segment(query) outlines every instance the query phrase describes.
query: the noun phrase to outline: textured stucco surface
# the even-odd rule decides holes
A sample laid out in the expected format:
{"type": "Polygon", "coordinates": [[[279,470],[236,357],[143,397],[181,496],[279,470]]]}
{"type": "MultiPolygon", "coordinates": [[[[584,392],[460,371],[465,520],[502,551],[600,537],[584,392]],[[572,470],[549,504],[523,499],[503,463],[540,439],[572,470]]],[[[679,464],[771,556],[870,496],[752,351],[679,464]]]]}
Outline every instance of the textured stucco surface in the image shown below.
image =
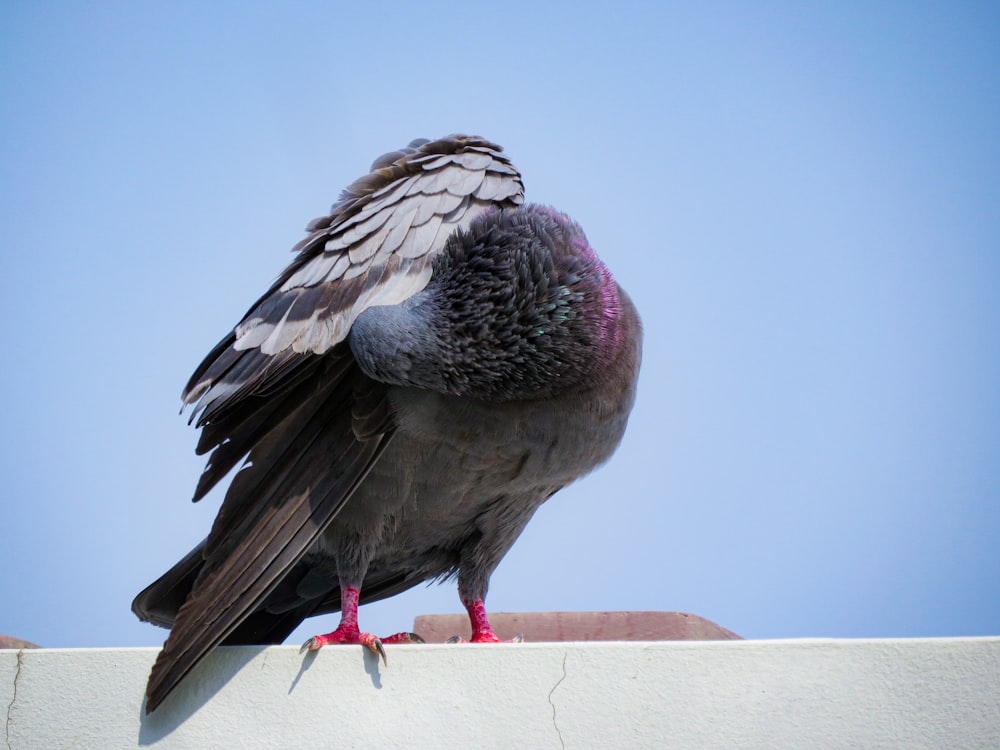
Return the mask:
{"type": "Polygon", "coordinates": [[[303,658],[295,647],[246,647],[218,649],[152,717],[142,713],[142,692],[156,649],[53,649],[0,651],[0,718],[5,714],[5,748],[115,748],[296,747],[560,748],[657,747],[684,748],[1000,748],[1000,638],[968,639],[537,643],[490,645],[407,645],[390,647],[388,669],[357,647],[329,647],[303,658]]]}

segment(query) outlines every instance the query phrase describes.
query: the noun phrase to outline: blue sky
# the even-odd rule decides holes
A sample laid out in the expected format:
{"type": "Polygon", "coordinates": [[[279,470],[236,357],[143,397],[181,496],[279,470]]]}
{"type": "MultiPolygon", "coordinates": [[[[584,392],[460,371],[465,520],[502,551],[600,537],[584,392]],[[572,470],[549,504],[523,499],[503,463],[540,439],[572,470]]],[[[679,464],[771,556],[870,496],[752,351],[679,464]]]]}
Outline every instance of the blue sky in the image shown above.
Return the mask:
{"type": "MultiPolygon", "coordinates": [[[[159,645],[165,631],[137,622],[129,610],[130,598],[206,534],[220,498],[188,502],[203,462],[193,454],[196,434],[178,414],[180,389],[200,360],[287,263],[303,228],[380,154],[416,138],[471,131],[501,143],[523,173],[528,199],[554,205],[575,217],[643,314],[646,335],[639,397],[626,439],[612,462],[544,505],[492,579],[491,610],[678,610],[698,613],[750,638],[982,635],[1000,633],[1000,11],[991,3],[632,3],[568,6],[534,2],[474,7],[441,3],[106,3],[6,3],[0,10],[0,277],[4,281],[0,454],[0,631],[53,647],[159,645]]],[[[419,589],[361,610],[361,626],[380,634],[408,628],[415,614],[462,611],[452,584],[419,589]]],[[[333,628],[330,618],[308,623],[292,641],[333,628]]]]}

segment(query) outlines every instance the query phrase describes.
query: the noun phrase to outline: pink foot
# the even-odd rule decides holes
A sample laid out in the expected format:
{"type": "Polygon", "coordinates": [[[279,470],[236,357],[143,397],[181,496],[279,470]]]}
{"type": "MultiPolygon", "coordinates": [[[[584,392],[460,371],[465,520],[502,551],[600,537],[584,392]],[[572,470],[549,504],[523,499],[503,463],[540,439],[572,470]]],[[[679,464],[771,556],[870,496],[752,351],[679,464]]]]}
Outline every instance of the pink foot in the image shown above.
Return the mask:
{"type": "Polygon", "coordinates": [[[311,637],[303,645],[299,651],[316,651],[328,644],[361,644],[381,658],[387,667],[387,659],[383,644],[388,643],[424,643],[424,639],[415,633],[401,632],[381,639],[369,633],[360,631],[357,622],[357,611],[359,592],[355,587],[346,587],[342,592],[342,619],[337,628],[332,632],[311,637]]]}
{"type": "Polygon", "coordinates": [[[445,642],[449,644],[462,643],[520,643],[524,641],[523,634],[516,635],[510,639],[505,640],[498,638],[495,634],[491,637],[479,634],[475,634],[468,640],[458,634],[449,638],[445,642]]]}
{"type": "Polygon", "coordinates": [[[483,601],[479,599],[462,602],[468,611],[473,633],[469,642],[460,636],[454,636],[448,639],[446,643],[462,643],[466,642],[479,643],[518,643],[523,641],[523,635],[518,635],[509,640],[504,641],[497,636],[490,625],[483,601]]]}

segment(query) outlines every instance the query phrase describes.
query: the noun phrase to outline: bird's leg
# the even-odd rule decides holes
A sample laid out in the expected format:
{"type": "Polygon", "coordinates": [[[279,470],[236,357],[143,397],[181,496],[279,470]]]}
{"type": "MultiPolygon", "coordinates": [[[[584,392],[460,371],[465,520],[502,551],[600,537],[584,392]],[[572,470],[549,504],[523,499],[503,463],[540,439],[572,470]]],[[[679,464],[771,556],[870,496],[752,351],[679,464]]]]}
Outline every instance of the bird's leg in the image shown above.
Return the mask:
{"type": "MultiPolygon", "coordinates": [[[[471,643],[497,643],[504,642],[495,633],[489,621],[484,602],[481,598],[470,598],[462,596],[462,602],[468,613],[472,630],[471,643]]],[[[466,641],[458,635],[448,639],[447,643],[459,643],[466,641]]],[[[519,635],[506,642],[516,643],[523,641],[523,636],[519,635]]]]}
{"type": "Polygon", "coordinates": [[[483,599],[476,599],[474,600],[463,600],[463,604],[468,612],[472,631],[471,642],[476,643],[491,643],[500,642],[489,622],[483,599]]]}
{"type": "Polygon", "coordinates": [[[387,665],[387,659],[383,644],[406,642],[424,643],[423,639],[415,633],[403,632],[381,639],[369,633],[360,631],[358,624],[358,607],[360,592],[356,586],[344,586],[341,591],[341,620],[337,628],[330,633],[313,636],[304,643],[300,651],[316,651],[328,644],[361,644],[382,658],[383,663],[387,665]]]}

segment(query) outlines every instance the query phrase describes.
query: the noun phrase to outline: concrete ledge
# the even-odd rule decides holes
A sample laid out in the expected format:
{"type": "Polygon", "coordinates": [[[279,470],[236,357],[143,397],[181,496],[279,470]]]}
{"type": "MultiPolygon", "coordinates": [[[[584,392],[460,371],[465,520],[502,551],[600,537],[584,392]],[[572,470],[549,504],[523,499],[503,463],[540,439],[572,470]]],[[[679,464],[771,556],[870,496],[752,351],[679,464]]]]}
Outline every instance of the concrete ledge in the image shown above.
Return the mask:
{"type": "Polygon", "coordinates": [[[6,712],[6,748],[62,748],[353,747],[514,748],[664,747],[677,748],[1000,748],[1000,638],[965,639],[539,643],[488,645],[404,645],[389,647],[388,669],[358,647],[330,647],[304,658],[294,646],[219,648],[153,716],[143,715],[144,684],[156,649],[0,650],[0,717],[6,712]]]}

